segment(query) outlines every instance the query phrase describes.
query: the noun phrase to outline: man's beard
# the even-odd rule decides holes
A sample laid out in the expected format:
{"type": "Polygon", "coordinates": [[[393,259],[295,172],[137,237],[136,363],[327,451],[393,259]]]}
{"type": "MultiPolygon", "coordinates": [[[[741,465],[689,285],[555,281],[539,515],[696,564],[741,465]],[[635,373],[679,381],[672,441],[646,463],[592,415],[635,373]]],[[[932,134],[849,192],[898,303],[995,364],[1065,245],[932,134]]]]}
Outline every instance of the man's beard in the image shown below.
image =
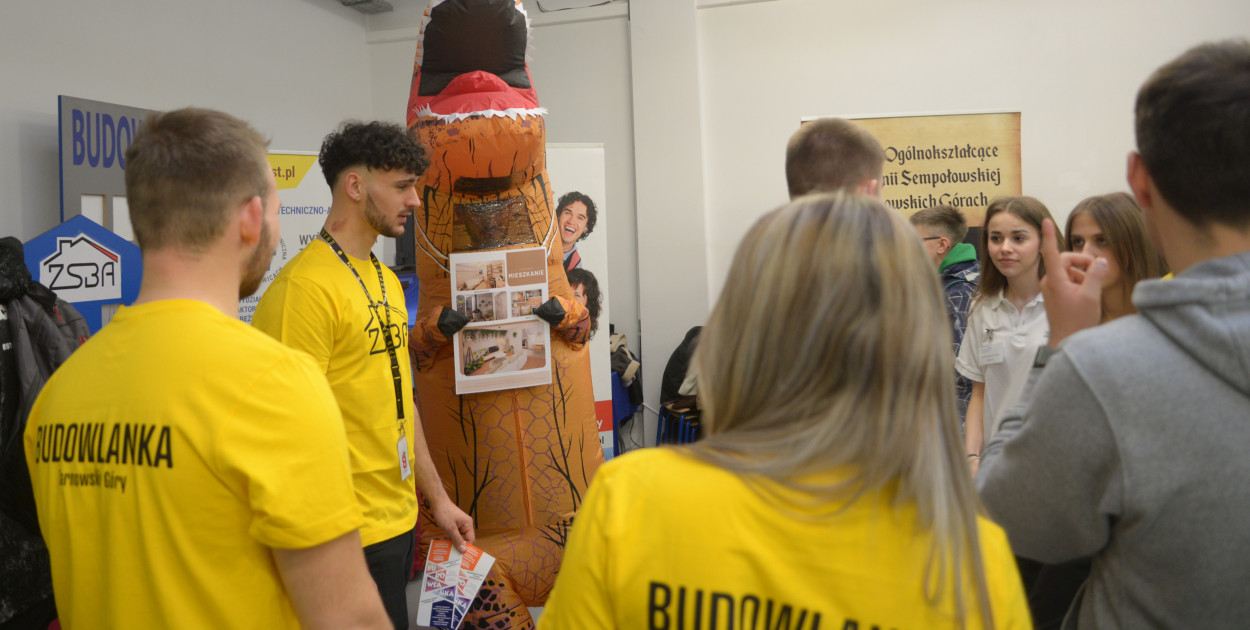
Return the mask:
{"type": "Polygon", "coordinates": [[[245,274],[240,283],[239,290],[240,299],[248,297],[255,293],[259,287],[267,271],[277,244],[276,240],[270,243],[270,231],[268,222],[263,222],[258,245],[248,260],[245,274]]]}
{"type": "Polygon", "coordinates": [[[382,236],[395,238],[403,236],[404,232],[403,226],[396,228],[391,225],[387,218],[373,201],[371,194],[366,193],[366,204],[364,212],[364,216],[368,224],[377,232],[382,236]]]}

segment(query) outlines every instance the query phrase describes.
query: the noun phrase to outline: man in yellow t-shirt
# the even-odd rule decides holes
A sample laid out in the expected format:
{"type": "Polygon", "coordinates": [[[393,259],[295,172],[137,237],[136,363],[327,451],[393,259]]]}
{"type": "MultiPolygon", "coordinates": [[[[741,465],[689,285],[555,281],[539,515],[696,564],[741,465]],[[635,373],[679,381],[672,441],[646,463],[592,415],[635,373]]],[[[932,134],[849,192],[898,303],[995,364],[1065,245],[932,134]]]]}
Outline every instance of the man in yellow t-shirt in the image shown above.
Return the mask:
{"type": "Polygon", "coordinates": [[[79,350],[51,378],[33,407],[24,439],[41,529],[50,551],[56,602],[64,628],[386,628],[386,614],[366,572],[358,531],[362,520],[353,496],[345,440],[332,394],[313,361],[240,323],[234,316],[239,298],[256,291],[278,239],[278,197],[263,138],[242,121],[217,111],[188,109],[149,116],[125,153],[127,193],[132,224],[145,261],[139,298],[79,350]]]}
{"type": "Polygon", "coordinates": [[[449,533],[459,548],[474,540],[472,520],[448,496],[431,461],[412,397],[412,377],[407,348],[407,310],[401,285],[394,273],[370,253],[379,236],[401,237],[406,219],[421,205],[414,185],[428,164],[423,148],[401,127],[393,124],[348,122],[325,138],[318,161],[332,192],[332,204],[321,234],[284,267],[259,302],[251,323],[291,347],[310,353],[328,379],[339,405],[347,435],[356,497],[364,518],[361,536],[369,568],[396,629],[405,630],[409,623],[405,590],[413,562],[418,506],[414,482],[430,505],[432,521],[449,533]]]}

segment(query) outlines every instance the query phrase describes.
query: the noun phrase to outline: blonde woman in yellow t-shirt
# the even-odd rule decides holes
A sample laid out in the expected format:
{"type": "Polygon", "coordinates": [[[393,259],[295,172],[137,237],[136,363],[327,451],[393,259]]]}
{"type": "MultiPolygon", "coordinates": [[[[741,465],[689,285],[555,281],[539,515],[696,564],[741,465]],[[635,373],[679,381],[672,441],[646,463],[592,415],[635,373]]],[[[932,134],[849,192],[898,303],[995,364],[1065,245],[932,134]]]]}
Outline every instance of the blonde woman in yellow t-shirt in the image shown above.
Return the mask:
{"type": "Polygon", "coordinates": [[[539,628],[868,628],[1031,628],[1018,575],[1003,531],[982,516],[965,464],[954,401],[950,347],[940,287],[918,237],[905,218],[876,199],[838,194],[803,197],[760,218],[738,248],[722,293],[704,329],[693,365],[699,379],[706,438],[690,447],[647,449],[620,457],[598,471],[570,535],[560,573],[539,628]]]}

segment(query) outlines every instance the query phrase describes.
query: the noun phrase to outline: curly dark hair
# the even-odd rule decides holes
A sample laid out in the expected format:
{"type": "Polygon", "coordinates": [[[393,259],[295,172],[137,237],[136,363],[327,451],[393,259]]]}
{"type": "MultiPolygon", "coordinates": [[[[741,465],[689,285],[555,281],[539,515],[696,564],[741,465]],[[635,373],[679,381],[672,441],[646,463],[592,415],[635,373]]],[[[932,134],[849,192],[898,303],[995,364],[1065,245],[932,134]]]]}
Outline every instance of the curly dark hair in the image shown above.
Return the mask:
{"type": "Polygon", "coordinates": [[[598,327],[598,321],[602,307],[602,297],[597,280],[593,273],[582,268],[575,268],[567,273],[568,282],[570,287],[581,285],[587,300],[587,308],[589,312],[591,322],[590,335],[592,338],[598,327]]]}
{"type": "Polygon", "coordinates": [[[592,199],[588,196],[580,192],[574,191],[565,194],[560,197],[556,205],[557,210],[556,217],[558,222],[561,211],[573,202],[580,202],[585,205],[587,213],[587,221],[585,229],[582,235],[578,240],[584,240],[594,229],[597,219],[597,209],[592,199]]]}
{"type": "Polygon", "coordinates": [[[342,172],[350,167],[360,165],[379,170],[401,170],[420,176],[430,164],[424,147],[399,124],[376,121],[366,123],[349,119],[323,139],[319,159],[319,163],[328,184],[332,189],[342,172]]]}

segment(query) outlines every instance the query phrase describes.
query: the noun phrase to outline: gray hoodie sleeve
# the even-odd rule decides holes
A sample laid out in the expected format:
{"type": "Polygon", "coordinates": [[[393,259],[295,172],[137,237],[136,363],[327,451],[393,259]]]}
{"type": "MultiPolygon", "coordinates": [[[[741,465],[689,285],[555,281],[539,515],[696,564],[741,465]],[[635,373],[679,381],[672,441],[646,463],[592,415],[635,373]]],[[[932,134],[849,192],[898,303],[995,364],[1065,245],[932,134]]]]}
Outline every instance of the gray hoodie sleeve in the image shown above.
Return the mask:
{"type": "Polygon", "coordinates": [[[1015,554],[1051,564],[1093,555],[1107,544],[1114,521],[1122,510],[1123,482],[1117,446],[1107,423],[1104,408],[1065,354],[1061,351],[1053,355],[1044,369],[1033,368],[1019,403],[1006,412],[1001,428],[984,450],[977,480],[979,495],[990,517],[1005,529],[1015,554]]]}

